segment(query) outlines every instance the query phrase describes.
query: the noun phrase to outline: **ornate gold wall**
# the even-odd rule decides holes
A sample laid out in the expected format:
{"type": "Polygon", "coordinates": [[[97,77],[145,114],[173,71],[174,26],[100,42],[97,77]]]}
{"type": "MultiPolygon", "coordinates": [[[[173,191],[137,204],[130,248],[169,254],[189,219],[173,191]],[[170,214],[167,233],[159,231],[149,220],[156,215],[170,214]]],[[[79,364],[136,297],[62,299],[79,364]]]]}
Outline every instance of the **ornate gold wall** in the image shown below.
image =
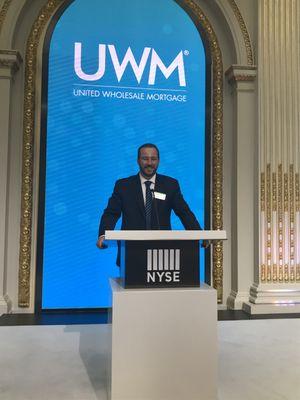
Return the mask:
{"type": "Polygon", "coordinates": [[[300,81],[299,77],[300,65],[300,24],[300,3],[296,0],[276,1],[260,0],[259,5],[259,36],[260,40],[259,55],[259,98],[260,164],[261,173],[260,182],[260,283],[291,283],[300,282],[300,220],[299,167],[300,121],[299,117],[300,95],[300,81]]]}

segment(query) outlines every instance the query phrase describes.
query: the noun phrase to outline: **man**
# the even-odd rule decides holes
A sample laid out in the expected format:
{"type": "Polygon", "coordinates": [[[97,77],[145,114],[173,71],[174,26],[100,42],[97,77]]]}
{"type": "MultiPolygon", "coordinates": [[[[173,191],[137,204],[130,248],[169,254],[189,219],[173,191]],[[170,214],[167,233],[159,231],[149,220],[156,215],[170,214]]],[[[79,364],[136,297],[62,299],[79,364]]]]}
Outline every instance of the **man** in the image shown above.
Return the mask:
{"type": "Polygon", "coordinates": [[[167,230],[171,229],[170,217],[173,209],[187,230],[201,230],[200,226],[196,218],[185,201],[181,193],[179,185],[177,180],[167,176],[156,173],[159,163],[159,151],[156,145],[148,143],[139,147],[138,152],[138,163],[140,171],[137,175],[118,180],[115,185],[113,193],[102,216],[99,229],[99,238],[96,245],[101,249],[106,247],[104,243],[105,237],[105,230],[113,230],[119,218],[122,214],[122,230],[154,230],[158,229],[167,230]]]}

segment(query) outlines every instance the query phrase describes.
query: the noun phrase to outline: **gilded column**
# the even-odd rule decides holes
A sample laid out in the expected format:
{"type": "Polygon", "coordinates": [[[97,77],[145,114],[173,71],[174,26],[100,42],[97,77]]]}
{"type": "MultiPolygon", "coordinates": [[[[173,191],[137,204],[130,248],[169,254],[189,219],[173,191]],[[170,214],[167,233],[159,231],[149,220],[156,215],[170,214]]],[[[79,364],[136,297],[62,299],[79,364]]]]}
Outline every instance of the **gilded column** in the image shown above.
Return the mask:
{"type": "Polygon", "coordinates": [[[243,307],[251,313],[294,312],[300,312],[300,249],[299,158],[299,130],[300,82],[299,78],[300,64],[300,2],[296,0],[260,0],[258,4],[259,12],[258,60],[259,134],[260,204],[259,212],[260,216],[260,251],[257,278],[250,291],[250,302],[243,307]]]}

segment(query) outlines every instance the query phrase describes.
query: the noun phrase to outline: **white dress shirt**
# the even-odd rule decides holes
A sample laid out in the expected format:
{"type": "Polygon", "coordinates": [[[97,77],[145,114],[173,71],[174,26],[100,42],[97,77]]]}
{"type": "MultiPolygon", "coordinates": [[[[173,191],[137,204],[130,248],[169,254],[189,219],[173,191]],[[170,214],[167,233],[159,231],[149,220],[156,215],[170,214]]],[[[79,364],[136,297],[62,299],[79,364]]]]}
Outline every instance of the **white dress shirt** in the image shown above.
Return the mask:
{"type": "Polygon", "coordinates": [[[151,179],[147,179],[142,176],[141,173],[139,173],[141,184],[143,194],[144,204],[146,204],[146,187],[145,183],[146,181],[150,181],[151,182],[150,189],[153,190],[154,190],[156,178],[156,173],[151,179]]]}

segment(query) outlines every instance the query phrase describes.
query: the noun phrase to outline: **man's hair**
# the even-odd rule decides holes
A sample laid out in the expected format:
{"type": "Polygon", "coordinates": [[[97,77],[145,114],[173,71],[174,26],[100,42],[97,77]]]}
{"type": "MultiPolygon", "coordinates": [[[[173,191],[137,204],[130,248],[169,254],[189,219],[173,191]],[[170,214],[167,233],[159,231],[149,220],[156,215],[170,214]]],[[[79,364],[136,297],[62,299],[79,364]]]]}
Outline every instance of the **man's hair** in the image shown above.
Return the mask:
{"type": "Polygon", "coordinates": [[[159,151],[158,147],[154,144],[150,143],[146,143],[142,145],[138,148],[138,159],[140,156],[140,152],[142,148],[155,148],[157,152],[158,158],[159,160],[159,151]]]}

